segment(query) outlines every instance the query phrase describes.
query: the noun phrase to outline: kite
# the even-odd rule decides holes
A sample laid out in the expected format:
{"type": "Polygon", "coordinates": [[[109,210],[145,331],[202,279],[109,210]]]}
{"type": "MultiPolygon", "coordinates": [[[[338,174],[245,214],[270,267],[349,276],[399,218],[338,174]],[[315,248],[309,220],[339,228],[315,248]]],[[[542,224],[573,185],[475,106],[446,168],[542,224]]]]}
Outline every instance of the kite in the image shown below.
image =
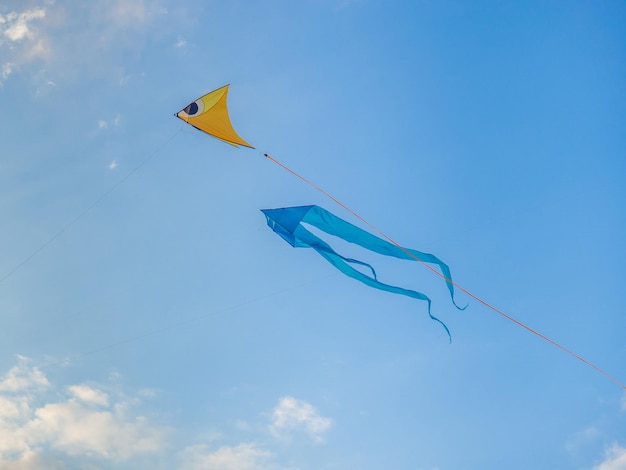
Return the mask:
{"type": "Polygon", "coordinates": [[[236,147],[240,145],[245,147],[254,148],[237,134],[232,125],[229,116],[227,106],[227,96],[230,85],[227,85],[210,92],[196,100],[180,111],[175,115],[194,127],[216,138],[236,147]]]}
{"type": "Polygon", "coordinates": [[[454,300],[454,288],[449,267],[434,255],[402,247],[382,239],[338,217],[326,210],[315,205],[274,209],[265,209],[261,210],[266,217],[268,226],[292,246],[297,247],[312,248],[341,272],[371,287],[397,294],[399,294],[426,301],[430,318],[440,323],[446,331],[451,342],[450,331],[443,322],[431,314],[431,299],[423,293],[417,291],[389,285],[380,282],[373,267],[367,263],[340,255],[329,245],[302,225],[306,223],[332,235],[376,253],[387,256],[437,265],[441,271],[442,276],[445,280],[453,303],[459,310],[463,310],[467,307],[459,307],[454,300]],[[350,265],[352,264],[363,266],[369,269],[372,275],[367,275],[350,265]]]}

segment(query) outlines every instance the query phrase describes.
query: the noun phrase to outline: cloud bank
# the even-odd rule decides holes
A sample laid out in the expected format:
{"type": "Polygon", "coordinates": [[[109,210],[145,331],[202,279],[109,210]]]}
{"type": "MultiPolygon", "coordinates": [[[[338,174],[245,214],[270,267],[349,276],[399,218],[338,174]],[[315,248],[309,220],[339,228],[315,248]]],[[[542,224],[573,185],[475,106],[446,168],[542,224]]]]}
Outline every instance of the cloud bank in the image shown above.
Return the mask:
{"type": "MultiPolygon", "coordinates": [[[[143,398],[151,394],[139,393],[129,397],[116,386],[85,383],[55,386],[30,359],[18,355],[17,364],[0,377],[0,468],[14,470],[84,468],[99,468],[104,464],[120,468],[154,468],[144,466],[155,459],[170,463],[168,468],[215,470],[278,470],[282,468],[277,462],[279,457],[272,447],[272,442],[283,446],[298,434],[304,434],[318,445],[332,426],[332,420],[322,415],[308,402],[289,396],[281,397],[270,413],[260,413],[264,424],[257,428],[256,437],[251,439],[252,425],[240,426],[247,438],[229,445],[219,444],[219,438],[175,445],[174,441],[182,435],[171,427],[153,422],[140,413],[143,398]]],[[[186,439],[196,440],[194,436],[186,436],[186,439]]]]}
{"type": "Polygon", "coordinates": [[[47,460],[49,455],[65,455],[71,458],[81,456],[93,459],[104,459],[114,462],[124,462],[142,454],[159,452],[164,448],[169,430],[163,426],[152,424],[148,419],[134,413],[133,408],[139,401],[121,396],[113,396],[97,386],[86,384],[71,385],[59,391],[55,389],[43,373],[26,358],[18,356],[18,363],[5,374],[0,382],[0,468],[41,468],[42,462],[47,460]]]}

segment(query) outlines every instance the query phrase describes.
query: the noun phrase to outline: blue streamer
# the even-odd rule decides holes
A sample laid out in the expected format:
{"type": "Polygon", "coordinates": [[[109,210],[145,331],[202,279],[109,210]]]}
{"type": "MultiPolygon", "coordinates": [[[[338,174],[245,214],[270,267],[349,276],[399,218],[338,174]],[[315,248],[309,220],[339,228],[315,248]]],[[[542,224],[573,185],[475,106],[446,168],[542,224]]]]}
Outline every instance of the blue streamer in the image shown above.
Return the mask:
{"type": "Polygon", "coordinates": [[[429,297],[418,291],[388,285],[378,281],[374,268],[368,263],[342,256],[335,251],[325,242],[305,228],[301,223],[307,223],[325,232],[379,254],[412,261],[418,260],[427,263],[437,265],[445,279],[453,304],[460,310],[464,310],[467,306],[459,308],[454,299],[454,288],[449,267],[434,255],[401,247],[373,235],[337,217],[319,206],[311,205],[276,209],[262,209],[269,227],[294,247],[312,248],[344,274],[362,282],[371,287],[425,301],[428,305],[428,313],[430,318],[440,323],[446,331],[451,342],[450,332],[446,325],[431,313],[431,301],[429,297]],[[350,265],[355,264],[367,267],[371,272],[370,277],[350,265]]]}

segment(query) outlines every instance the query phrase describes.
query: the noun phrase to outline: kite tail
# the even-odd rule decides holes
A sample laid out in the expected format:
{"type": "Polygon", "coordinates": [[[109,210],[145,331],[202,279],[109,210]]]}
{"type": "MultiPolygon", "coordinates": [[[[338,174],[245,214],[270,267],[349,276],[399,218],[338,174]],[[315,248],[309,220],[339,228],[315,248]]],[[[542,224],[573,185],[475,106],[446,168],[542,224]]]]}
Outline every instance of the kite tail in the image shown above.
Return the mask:
{"type": "Polygon", "coordinates": [[[345,261],[349,263],[356,264],[363,266],[365,266],[371,271],[373,279],[377,281],[377,275],[375,270],[373,266],[368,263],[358,260],[351,258],[346,258],[341,255],[337,254],[339,256],[345,261]]]}
{"type": "Polygon", "coordinates": [[[449,342],[451,345],[452,341],[451,334],[448,328],[445,323],[433,315],[432,316],[431,309],[431,302],[429,298],[428,301],[428,314],[431,320],[433,320],[437,322],[442,325],[442,326],[445,330],[447,334],[449,339],[449,342]]]}
{"type": "Polygon", "coordinates": [[[309,245],[330,263],[347,276],[351,277],[371,287],[385,291],[406,296],[427,302],[428,308],[428,314],[431,319],[441,324],[447,333],[450,343],[452,342],[451,335],[447,325],[431,313],[431,301],[429,297],[422,293],[417,291],[389,285],[381,282],[377,280],[374,268],[369,264],[350,258],[346,258],[336,252],[328,245],[320,240],[321,243],[309,242],[309,245]],[[347,263],[354,263],[366,266],[371,269],[373,276],[371,277],[354,268],[347,263]]]}
{"type": "Polygon", "coordinates": [[[348,242],[356,244],[368,250],[384,255],[406,260],[421,261],[439,265],[443,272],[451,295],[454,293],[449,268],[435,256],[413,250],[409,250],[402,247],[385,241],[335,216],[329,212],[317,206],[300,206],[295,207],[276,209],[262,209],[269,227],[291,245],[295,247],[312,248],[340,271],[346,275],[371,287],[392,293],[403,295],[427,302],[429,317],[442,325],[446,331],[451,343],[451,335],[449,330],[443,322],[431,314],[431,299],[421,292],[390,285],[378,281],[373,265],[351,258],[347,258],[337,253],[331,246],[316,235],[305,228],[301,223],[307,223],[327,233],[338,237],[348,242]],[[351,264],[356,264],[367,267],[372,272],[370,276],[354,268],[351,264]]]}
{"type": "Polygon", "coordinates": [[[300,221],[308,223],[327,233],[341,238],[349,242],[385,256],[389,256],[410,261],[419,261],[425,264],[430,264],[438,266],[445,281],[451,297],[452,302],[457,309],[465,310],[468,305],[461,307],[454,300],[454,286],[450,270],[447,264],[434,255],[416,250],[403,247],[398,244],[391,243],[376,236],[336,216],[330,212],[318,206],[305,206],[297,209],[301,210],[306,209],[300,221]]]}
{"type": "Polygon", "coordinates": [[[451,297],[451,301],[457,309],[462,311],[466,309],[468,305],[461,307],[456,303],[454,296],[454,284],[453,284],[451,272],[447,264],[434,255],[410,249],[399,247],[409,254],[414,259],[426,263],[438,265],[441,271],[441,274],[445,281],[451,297]]]}

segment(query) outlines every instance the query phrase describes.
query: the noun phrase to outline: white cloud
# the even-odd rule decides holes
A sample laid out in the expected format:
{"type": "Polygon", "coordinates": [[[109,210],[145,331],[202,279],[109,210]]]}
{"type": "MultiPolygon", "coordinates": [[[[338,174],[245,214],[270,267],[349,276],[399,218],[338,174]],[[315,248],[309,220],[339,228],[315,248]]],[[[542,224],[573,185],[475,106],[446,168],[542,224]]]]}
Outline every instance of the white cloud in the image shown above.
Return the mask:
{"type": "Polygon", "coordinates": [[[234,429],[237,434],[245,432],[246,438],[223,444],[226,437],[221,432],[194,436],[195,445],[182,445],[172,452],[166,452],[172,429],[153,423],[137,411],[143,400],[153,398],[158,392],[152,389],[142,389],[129,398],[119,392],[119,373],[114,373],[110,378],[116,382],[107,386],[94,383],[77,383],[57,388],[28,358],[18,356],[17,364],[0,377],[0,469],[16,470],[86,468],[117,467],[138,468],[135,464],[145,463],[155,459],[175,466],[172,460],[177,458],[180,470],[277,470],[281,468],[271,446],[272,440],[267,441],[268,433],[288,441],[294,432],[307,433],[314,442],[320,442],[324,433],[332,426],[331,420],[320,415],[310,403],[288,396],[281,398],[269,415],[263,415],[267,420],[260,427],[240,420],[235,422],[234,429]]]}
{"type": "Polygon", "coordinates": [[[605,460],[601,463],[593,468],[596,470],[626,470],[626,448],[615,444],[605,451],[605,460]]]}
{"type": "Polygon", "coordinates": [[[126,461],[140,455],[161,453],[165,446],[168,429],[162,426],[153,425],[145,417],[133,415],[133,407],[138,403],[137,399],[130,400],[124,397],[112,397],[95,385],[78,384],[67,387],[65,394],[54,393],[54,388],[43,373],[26,358],[18,357],[18,363],[5,374],[0,382],[0,468],[66,468],[57,461],[48,462],[49,454],[89,460],[95,458],[105,459],[115,462],[126,461]]]}
{"type": "Polygon", "coordinates": [[[121,125],[122,121],[122,116],[118,113],[113,119],[109,121],[102,119],[98,120],[98,129],[103,130],[108,128],[110,124],[115,127],[119,127],[121,125]]]}
{"type": "Polygon", "coordinates": [[[284,436],[291,431],[306,431],[312,439],[317,442],[322,442],[322,436],[332,425],[332,420],[322,416],[317,412],[313,406],[308,403],[289,396],[280,399],[278,405],[272,410],[270,430],[274,436],[279,437],[284,436]]]}
{"type": "Polygon", "coordinates": [[[595,426],[590,426],[575,433],[572,438],[568,441],[566,445],[566,449],[571,453],[576,453],[582,448],[588,445],[600,437],[601,433],[599,429],[595,426]]]}
{"type": "MultiPolygon", "coordinates": [[[[76,80],[90,74],[101,78],[106,77],[123,82],[129,73],[122,59],[130,50],[135,58],[143,50],[152,31],[160,36],[172,33],[176,28],[167,21],[167,8],[158,3],[166,3],[171,0],[162,0],[158,2],[143,0],[93,0],[79,4],[74,2],[53,2],[45,0],[31,0],[40,4],[35,7],[18,9],[0,17],[0,84],[19,72],[31,76],[38,74],[36,68],[43,64],[57,83],[76,80]]],[[[129,67],[134,68],[134,61],[129,67]]],[[[130,74],[137,73],[131,69],[130,74]]]]}
{"type": "Polygon", "coordinates": [[[181,453],[182,463],[182,468],[193,470],[260,470],[265,468],[264,463],[272,454],[268,451],[262,449],[254,444],[248,443],[244,443],[232,447],[224,446],[212,452],[207,445],[197,445],[188,447],[181,453]]]}
{"type": "Polygon", "coordinates": [[[235,428],[241,431],[249,431],[253,428],[252,427],[248,422],[241,420],[236,420],[234,424],[235,428]]]}
{"type": "Polygon", "coordinates": [[[67,470],[68,466],[62,461],[56,458],[49,456],[45,456],[38,452],[33,452],[29,451],[24,453],[22,456],[15,460],[7,461],[0,461],[3,470],[38,470],[42,469],[51,470],[67,470]]]}
{"type": "Polygon", "coordinates": [[[18,364],[12,368],[5,374],[0,382],[0,392],[24,392],[39,388],[45,388],[49,386],[49,382],[43,373],[35,367],[31,367],[31,362],[28,358],[21,356],[17,356],[18,360],[18,364]]]}
{"type": "Polygon", "coordinates": [[[31,22],[34,20],[44,18],[47,12],[42,8],[32,8],[20,13],[12,12],[7,15],[0,23],[6,25],[6,26],[2,34],[10,40],[15,42],[20,41],[26,38],[32,38],[34,34],[31,28],[31,22]]]}
{"type": "MultiPolygon", "coordinates": [[[[215,441],[221,439],[221,434],[204,439],[205,443],[186,447],[180,454],[181,468],[195,470],[266,470],[284,468],[279,466],[275,460],[274,453],[258,443],[253,441],[243,442],[238,444],[218,447],[215,441]],[[210,445],[206,440],[213,441],[210,445]]],[[[289,437],[290,433],[296,431],[306,432],[316,442],[320,442],[323,434],[331,427],[332,421],[328,418],[321,416],[310,403],[287,396],[280,399],[278,403],[269,416],[270,422],[269,430],[273,436],[280,438],[289,437]]],[[[237,421],[234,426],[240,431],[251,432],[254,428],[247,422],[237,421]]]]}
{"type": "Polygon", "coordinates": [[[159,452],[164,444],[165,430],[153,427],[142,417],[130,418],[125,415],[125,403],[116,404],[111,410],[95,410],[77,400],[70,400],[66,402],[48,404],[35,411],[35,418],[28,423],[26,427],[28,434],[36,437],[37,441],[49,443],[54,449],[63,451],[72,456],[93,454],[116,461],[127,460],[138,454],[159,452]]]}
{"type": "Polygon", "coordinates": [[[4,17],[0,16],[0,50],[5,49],[8,57],[1,66],[0,79],[0,83],[7,80],[9,76],[19,69],[21,65],[46,56],[49,52],[49,47],[47,42],[34,25],[46,17],[46,9],[38,7],[39,8],[32,8],[19,12],[14,11],[9,13],[4,17]],[[8,39],[8,45],[3,45],[8,39]]]}
{"type": "Polygon", "coordinates": [[[127,25],[140,23],[146,21],[148,14],[148,10],[143,0],[118,0],[112,3],[110,12],[112,17],[121,24],[127,25]]]}
{"type": "Polygon", "coordinates": [[[109,164],[108,168],[111,170],[115,170],[118,166],[118,162],[115,160],[114,160],[109,164]]]}
{"type": "Polygon", "coordinates": [[[0,77],[3,81],[7,79],[12,72],[13,70],[13,64],[9,62],[2,65],[2,69],[0,73],[0,77]]]}
{"type": "Polygon", "coordinates": [[[102,406],[107,406],[109,403],[109,398],[107,394],[99,390],[90,387],[86,385],[75,385],[68,387],[69,392],[76,398],[88,404],[92,404],[102,406]]]}

